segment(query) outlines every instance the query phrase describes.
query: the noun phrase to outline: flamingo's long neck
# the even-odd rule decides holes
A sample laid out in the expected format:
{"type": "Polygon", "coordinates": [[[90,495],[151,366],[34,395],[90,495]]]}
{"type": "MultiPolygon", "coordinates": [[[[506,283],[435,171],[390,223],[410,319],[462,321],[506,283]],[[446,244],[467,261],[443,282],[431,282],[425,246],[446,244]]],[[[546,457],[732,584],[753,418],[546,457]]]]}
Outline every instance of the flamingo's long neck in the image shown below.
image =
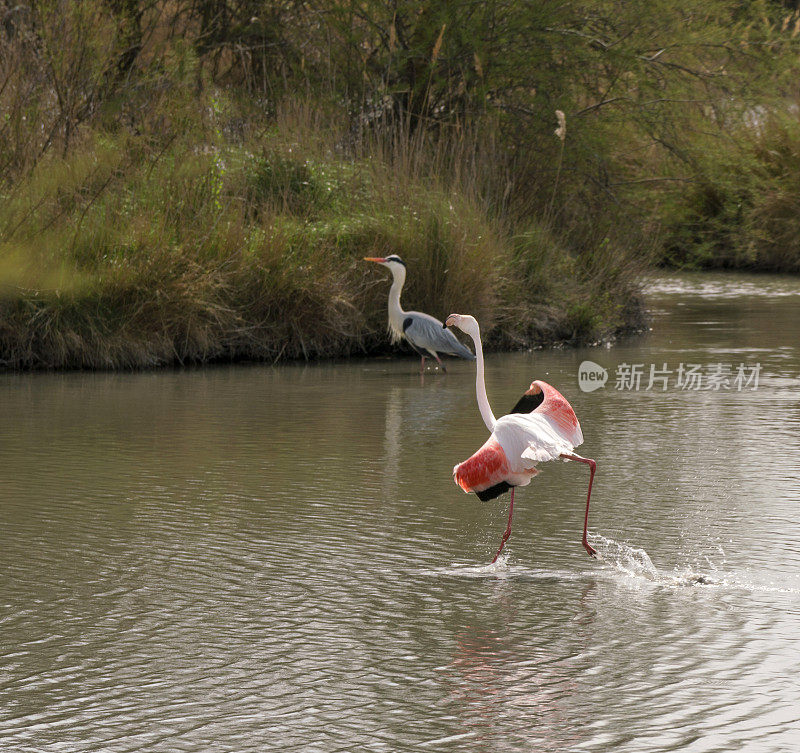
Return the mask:
{"type": "Polygon", "coordinates": [[[474,342],[476,354],[476,392],[477,400],[480,412],[485,424],[490,432],[494,431],[496,420],[489,403],[485,385],[484,370],[484,361],[479,327],[476,324],[474,332],[469,332],[474,342]]]}
{"type": "Polygon", "coordinates": [[[399,341],[403,335],[403,323],[405,315],[400,303],[400,296],[405,280],[405,268],[393,265],[391,269],[393,276],[393,281],[389,292],[388,305],[388,323],[390,335],[393,342],[399,341]]]}

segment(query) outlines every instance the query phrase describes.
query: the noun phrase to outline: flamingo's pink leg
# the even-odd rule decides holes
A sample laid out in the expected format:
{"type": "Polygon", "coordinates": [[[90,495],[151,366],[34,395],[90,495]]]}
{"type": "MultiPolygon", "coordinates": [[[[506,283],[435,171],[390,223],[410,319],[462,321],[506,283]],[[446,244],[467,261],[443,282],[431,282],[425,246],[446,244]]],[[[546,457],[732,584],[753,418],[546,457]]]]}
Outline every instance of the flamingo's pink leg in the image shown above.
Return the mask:
{"type": "Polygon", "coordinates": [[[560,457],[590,465],[590,476],[588,488],[586,508],[584,522],[582,545],[590,556],[597,558],[598,556],[597,552],[588,542],[587,533],[589,508],[592,485],[593,480],[596,469],[596,463],[594,460],[571,454],[562,454],[560,457]]]}
{"type": "Polygon", "coordinates": [[[500,546],[492,561],[492,565],[497,560],[504,547],[505,544],[511,534],[511,527],[513,511],[514,497],[514,486],[511,489],[511,498],[510,502],[508,522],[506,530],[502,538],[500,546]]]}
{"type": "Polygon", "coordinates": [[[435,357],[443,373],[446,373],[446,368],[444,364],[439,357],[438,354],[435,354],[435,357]]]}

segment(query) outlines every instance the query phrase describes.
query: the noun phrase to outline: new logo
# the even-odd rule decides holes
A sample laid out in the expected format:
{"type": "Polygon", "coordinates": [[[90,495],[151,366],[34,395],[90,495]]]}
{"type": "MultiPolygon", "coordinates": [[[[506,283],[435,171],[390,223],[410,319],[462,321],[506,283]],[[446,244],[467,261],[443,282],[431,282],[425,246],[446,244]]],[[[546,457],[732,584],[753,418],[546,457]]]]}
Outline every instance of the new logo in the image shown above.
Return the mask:
{"type": "Polygon", "coordinates": [[[584,361],[579,365],[578,380],[578,384],[580,389],[585,392],[592,392],[604,386],[608,378],[608,371],[601,366],[591,361],[584,361]]]}

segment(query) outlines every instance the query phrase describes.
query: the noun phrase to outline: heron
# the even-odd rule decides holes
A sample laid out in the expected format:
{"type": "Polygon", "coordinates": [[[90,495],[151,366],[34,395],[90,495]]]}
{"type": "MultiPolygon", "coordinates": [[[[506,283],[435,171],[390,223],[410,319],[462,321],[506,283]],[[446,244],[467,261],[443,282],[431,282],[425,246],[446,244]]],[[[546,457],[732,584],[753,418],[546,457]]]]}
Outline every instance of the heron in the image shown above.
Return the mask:
{"type": "Polygon", "coordinates": [[[475,360],[473,353],[456,338],[452,332],[445,328],[442,322],[434,317],[421,312],[403,310],[400,303],[400,296],[406,277],[406,264],[398,255],[393,254],[386,257],[365,257],[364,260],[381,264],[391,271],[393,278],[388,300],[388,327],[392,343],[405,339],[416,352],[421,356],[420,373],[424,371],[426,358],[434,357],[444,373],[446,368],[439,354],[456,356],[468,360],[475,360]]]}
{"type": "Polygon", "coordinates": [[[569,402],[552,386],[539,380],[533,382],[508,415],[496,419],[492,412],[487,396],[484,378],[484,365],[479,324],[471,315],[450,314],[442,327],[456,326],[472,338],[476,353],[476,392],[479,409],[485,424],[491,435],[480,449],[453,469],[454,481],[467,493],[474,492],[481,501],[491,500],[510,490],[511,494],[507,527],[492,563],[496,561],[511,533],[515,486],[527,486],[537,473],[536,463],[559,459],[587,464],[590,470],[582,543],[588,554],[596,558],[598,553],[588,542],[587,533],[589,508],[592,485],[596,469],[596,461],[574,454],[574,448],[584,443],[580,424],[569,402]]]}

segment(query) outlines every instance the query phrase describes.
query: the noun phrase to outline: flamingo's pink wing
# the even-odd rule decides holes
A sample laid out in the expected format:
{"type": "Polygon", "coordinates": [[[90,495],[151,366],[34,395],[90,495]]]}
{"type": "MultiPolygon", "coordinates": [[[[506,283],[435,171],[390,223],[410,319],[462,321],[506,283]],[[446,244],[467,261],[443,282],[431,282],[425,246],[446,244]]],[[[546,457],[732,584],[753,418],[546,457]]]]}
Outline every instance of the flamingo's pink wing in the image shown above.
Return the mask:
{"type": "Polygon", "coordinates": [[[580,424],[569,402],[554,387],[540,380],[535,380],[531,385],[528,391],[524,394],[511,413],[529,413],[533,412],[545,416],[551,424],[556,432],[575,448],[584,442],[580,424]]]}

